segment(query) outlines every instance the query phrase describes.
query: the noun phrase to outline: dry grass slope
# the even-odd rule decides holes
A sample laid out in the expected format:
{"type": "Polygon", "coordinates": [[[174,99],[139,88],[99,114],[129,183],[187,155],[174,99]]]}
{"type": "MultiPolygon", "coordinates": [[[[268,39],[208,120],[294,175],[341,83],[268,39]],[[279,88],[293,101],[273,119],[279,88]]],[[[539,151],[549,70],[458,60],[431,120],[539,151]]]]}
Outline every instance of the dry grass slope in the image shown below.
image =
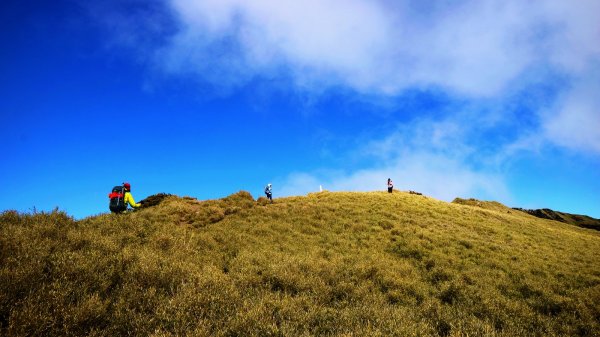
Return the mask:
{"type": "Polygon", "coordinates": [[[572,214],[554,211],[550,209],[536,209],[530,210],[518,208],[514,209],[525,212],[529,214],[540,218],[554,220],[585,228],[600,230],[600,219],[596,219],[585,215],[572,214]]]}
{"type": "Polygon", "coordinates": [[[596,257],[600,247],[600,232],[533,217],[492,203],[489,207],[443,202],[409,193],[317,193],[306,196],[276,199],[274,204],[254,199],[244,191],[220,200],[199,201],[188,197],[165,196],[158,205],[123,215],[104,214],[76,221],[62,212],[21,214],[9,210],[0,215],[0,336],[111,336],[122,335],[167,336],[594,336],[600,335],[600,263],[596,257]]]}

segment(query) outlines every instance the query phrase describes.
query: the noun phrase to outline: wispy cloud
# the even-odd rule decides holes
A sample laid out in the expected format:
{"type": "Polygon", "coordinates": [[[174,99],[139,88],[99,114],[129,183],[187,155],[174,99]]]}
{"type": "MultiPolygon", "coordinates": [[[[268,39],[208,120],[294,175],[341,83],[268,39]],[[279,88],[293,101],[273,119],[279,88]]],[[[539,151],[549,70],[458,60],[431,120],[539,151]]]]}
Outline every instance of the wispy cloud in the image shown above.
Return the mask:
{"type": "Polygon", "coordinates": [[[593,69],[588,76],[573,82],[573,86],[563,93],[557,104],[550,111],[542,112],[543,119],[543,123],[542,127],[545,133],[545,137],[555,143],[570,148],[600,154],[600,69],[593,69]]]}
{"type": "Polygon", "coordinates": [[[469,99],[485,97],[509,101],[514,87],[533,81],[551,81],[554,77],[547,74],[560,73],[568,90],[555,108],[538,111],[543,136],[561,146],[598,152],[600,141],[590,134],[583,137],[573,137],[581,120],[592,126],[599,124],[598,102],[590,91],[598,85],[592,83],[600,68],[600,30],[600,2],[592,0],[584,0],[572,3],[549,0],[530,2],[515,0],[458,1],[450,3],[435,1],[397,1],[327,0],[287,1],[261,0],[253,1],[231,0],[165,0],[176,14],[179,29],[157,53],[157,61],[166,72],[194,76],[210,83],[230,87],[240,86],[257,77],[290,79],[301,90],[317,92],[330,87],[346,87],[363,94],[394,96],[409,88],[443,90],[458,97],[469,99]]]}
{"type": "MultiPolygon", "coordinates": [[[[284,195],[294,195],[317,191],[320,185],[329,190],[359,191],[384,190],[387,178],[394,180],[396,188],[403,190],[414,190],[442,200],[450,201],[456,197],[474,197],[497,200],[510,203],[512,199],[507,186],[505,175],[495,160],[495,151],[485,154],[473,144],[485,134],[486,130],[474,128],[480,118],[473,116],[475,124],[469,125],[462,123],[463,117],[450,116],[443,120],[420,118],[408,124],[398,125],[395,132],[376,140],[368,142],[360,148],[352,151],[349,156],[367,159],[368,164],[359,169],[320,170],[313,172],[296,172],[276,182],[281,188],[280,192],[284,195]]],[[[463,114],[472,114],[467,108],[463,114]]]]}
{"type": "Polygon", "coordinates": [[[296,195],[319,191],[319,186],[332,191],[362,191],[385,190],[387,178],[392,178],[397,189],[407,191],[411,189],[442,200],[450,201],[457,197],[475,197],[510,202],[511,198],[502,175],[476,170],[465,165],[462,161],[442,155],[432,155],[431,153],[415,151],[393,159],[385,165],[353,171],[338,171],[306,173],[297,172],[277,182],[280,187],[278,191],[282,195],[296,195]]]}
{"type": "Polygon", "coordinates": [[[171,70],[196,71],[200,74],[214,65],[231,67],[229,75],[240,81],[275,68],[285,69],[301,84],[314,83],[343,84],[360,91],[375,91],[393,94],[408,87],[434,85],[469,94],[496,94],[529,67],[540,62],[548,62],[573,70],[585,68],[587,59],[598,56],[598,47],[593,42],[598,34],[594,15],[599,7],[595,1],[581,1],[575,6],[548,0],[533,3],[518,1],[453,1],[452,6],[436,5],[434,1],[418,8],[412,0],[393,4],[384,1],[338,0],[279,1],[267,0],[254,1],[230,0],[169,0],[178,15],[182,29],[164,50],[165,62],[171,70]]]}

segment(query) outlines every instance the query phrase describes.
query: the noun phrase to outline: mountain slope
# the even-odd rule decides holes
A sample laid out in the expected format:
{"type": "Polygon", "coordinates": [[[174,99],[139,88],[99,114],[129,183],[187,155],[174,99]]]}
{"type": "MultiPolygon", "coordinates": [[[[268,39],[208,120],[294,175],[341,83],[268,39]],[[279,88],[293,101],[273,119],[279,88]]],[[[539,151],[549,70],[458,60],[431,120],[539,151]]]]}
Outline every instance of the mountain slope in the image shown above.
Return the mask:
{"type": "Polygon", "coordinates": [[[43,335],[262,336],[354,335],[359,336],[533,336],[569,335],[592,336],[600,334],[600,264],[596,256],[600,246],[599,232],[537,218],[503,207],[493,209],[443,202],[409,193],[317,193],[306,196],[276,199],[274,204],[254,200],[247,192],[240,192],[224,199],[204,201],[167,195],[156,206],[123,215],[104,214],[77,221],[58,211],[48,214],[19,214],[8,210],[0,215],[0,335],[43,335]]]}
{"type": "Polygon", "coordinates": [[[560,212],[545,208],[546,209],[528,209],[514,208],[527,213],[534,216],[544,219],[554,220],[585,228],[600,230],[600,219],[596,219],[585,215],[572,214],[568,213],[560,212]]]}

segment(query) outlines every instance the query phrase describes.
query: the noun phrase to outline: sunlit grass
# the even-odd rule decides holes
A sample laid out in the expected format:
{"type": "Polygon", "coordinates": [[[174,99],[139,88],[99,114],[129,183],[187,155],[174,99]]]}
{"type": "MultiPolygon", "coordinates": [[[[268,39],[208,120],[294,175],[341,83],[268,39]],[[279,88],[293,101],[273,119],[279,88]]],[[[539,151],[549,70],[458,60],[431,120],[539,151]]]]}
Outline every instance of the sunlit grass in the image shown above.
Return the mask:
{"type": "Polygon", "coordinates": [[[253,200],[249,193],[241,192],[224,199],[206,201],[170,196],[157,206],[122,215],[105,214],[77,221],[61,212],[26,214],[6,211],[0,217],[0,336],[46,335],[253,336],[562,336],[567,335],[592,336],[600,334],[600,263],[596,257],[600,247],[599,232],[536,218],[495,203],[467,205],[446,202],[407,193],[317,193],[306,196],[275,199],[275,204],[253,200]]]}

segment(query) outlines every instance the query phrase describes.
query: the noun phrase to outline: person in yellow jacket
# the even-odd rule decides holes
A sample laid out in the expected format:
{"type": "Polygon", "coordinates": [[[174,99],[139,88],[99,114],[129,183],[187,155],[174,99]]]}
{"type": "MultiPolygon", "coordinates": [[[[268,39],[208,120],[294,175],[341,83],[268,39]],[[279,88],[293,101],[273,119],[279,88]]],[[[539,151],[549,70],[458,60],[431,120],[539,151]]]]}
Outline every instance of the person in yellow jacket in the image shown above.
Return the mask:
{"type": "Polygon", "coordinates": [[[123,185],[125,189],[125,193],[124,198],[125,205],[129,204],[129,205],[134,208],[138,208],[142,205],[140,203],[136,203],[131,193],[131,186],[128,182],[124,182],[123,185]]]}

